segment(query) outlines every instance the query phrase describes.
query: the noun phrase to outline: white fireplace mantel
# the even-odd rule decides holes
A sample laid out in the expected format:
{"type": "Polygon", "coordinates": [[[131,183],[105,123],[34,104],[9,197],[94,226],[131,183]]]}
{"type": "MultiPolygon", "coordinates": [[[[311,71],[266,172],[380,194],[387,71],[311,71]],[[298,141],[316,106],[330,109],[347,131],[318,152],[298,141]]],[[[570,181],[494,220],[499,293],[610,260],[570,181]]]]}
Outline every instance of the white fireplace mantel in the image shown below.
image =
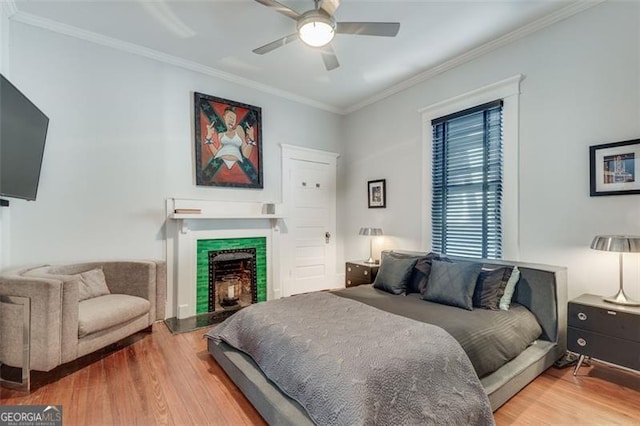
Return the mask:
{"type": "Polygon", "coordinates": [[[283,206],[282,204],[264,202],[241,202],[221,201],[182,199],[171,198],[167,200],[167,217],[170,219],[276,219],[284,217],[283,206]],[[193,209],[200,210],[200,214],[175,212],[181,209],[193,209]]]}
{"type": "Polygon", "coordinates": [[[187,318],[196,315],[196,249],[197,241],[203,239],[256,237],[267,237],[267,299],[280,297],[279,282],[279,262],[272,261],[279,258],[279,248],[280,221],[285,217],[281,204],[256,202],[234,202],[169,198],[166,203],[167,227],[167,303],[166,307],[167,317],[187,318]],[[196,209],[201,213],[175,213],[181,209],[196,209]]]}

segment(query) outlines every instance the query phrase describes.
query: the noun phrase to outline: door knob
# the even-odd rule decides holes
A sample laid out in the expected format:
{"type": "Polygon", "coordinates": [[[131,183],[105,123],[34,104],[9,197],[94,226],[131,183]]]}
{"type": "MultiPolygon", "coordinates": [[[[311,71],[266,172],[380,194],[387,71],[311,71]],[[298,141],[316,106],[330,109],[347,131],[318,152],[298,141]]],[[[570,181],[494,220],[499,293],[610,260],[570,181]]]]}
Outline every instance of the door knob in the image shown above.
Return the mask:
{"type": "Polygon", "coordinates": [[[327,245],[330,241],[331,236],[330,232],[325,232],[325,238],[327,245]]]}

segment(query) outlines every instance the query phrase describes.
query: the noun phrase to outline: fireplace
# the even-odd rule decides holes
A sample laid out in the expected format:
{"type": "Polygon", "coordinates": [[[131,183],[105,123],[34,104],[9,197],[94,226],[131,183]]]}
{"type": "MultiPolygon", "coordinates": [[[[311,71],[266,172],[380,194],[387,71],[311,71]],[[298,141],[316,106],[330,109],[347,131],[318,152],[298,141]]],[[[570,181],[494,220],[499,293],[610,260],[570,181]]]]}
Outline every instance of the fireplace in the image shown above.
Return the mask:
{"type": "Polygon", "coordinates": [[[208,252],[209,277],[208,282],[208,313],[236,310],[257,302],[256,248],[217,250],[208,252]]]}
{"type": "Polygon", "coordinates": [[[241,308],[257,302],[266,300],[266,237],[261,237],[243,238],[205,239],[197,240],[196,301],[196,315],[203,314],[210,314],[214,317],[225,317],[241,308]]]}
{"type": "Polygon", "coordinates": [[[218,309],[215,305],[215,282],[211,292],[209,290],[209,252],[236,249],[256,248],[255,273],[256,284],[255,295],[258,302],[280,297],[280,234],[283,216],[282,205],[260,202],[241,202],[183,199],[169,198],[166,203],[167,225],[167,290],[166,315],[168,319],[186,320],[195,317],[210,315],[209,303],[210,294],[214,292],[213,308],[218,309]]]}

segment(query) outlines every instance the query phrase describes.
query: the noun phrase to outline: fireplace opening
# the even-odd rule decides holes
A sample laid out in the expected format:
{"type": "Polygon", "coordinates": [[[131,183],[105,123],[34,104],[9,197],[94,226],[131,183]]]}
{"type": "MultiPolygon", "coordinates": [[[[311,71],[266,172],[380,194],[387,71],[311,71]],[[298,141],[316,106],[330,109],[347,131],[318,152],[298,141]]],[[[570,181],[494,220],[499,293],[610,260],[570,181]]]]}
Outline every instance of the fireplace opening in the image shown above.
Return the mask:
{"type": "Polygon", "coordinates": [[[250,248],[208,251],[209,265],[209,288],[208,309],[209,313],[228,313],[257,302],[256,248],[250,248]]]}

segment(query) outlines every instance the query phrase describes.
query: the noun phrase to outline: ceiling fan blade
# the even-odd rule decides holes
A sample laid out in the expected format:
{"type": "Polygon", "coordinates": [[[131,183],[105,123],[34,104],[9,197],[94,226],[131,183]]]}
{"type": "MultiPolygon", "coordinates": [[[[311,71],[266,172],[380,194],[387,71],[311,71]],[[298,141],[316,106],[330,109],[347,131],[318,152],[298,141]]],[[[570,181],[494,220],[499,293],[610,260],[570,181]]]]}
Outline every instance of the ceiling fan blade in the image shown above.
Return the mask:
{"type": "Polygon", "coordinates": [[[253,51],[254,53],[262,55],[292,42],[298,39],[298,33],[293,33],[255,49],[253,51]]]}
{"type": "Polygon", "coordinates": [[[271,8],[280,13],[292,19],[297,20],[301,15],[297,12],[282,4],[274,0],[254,0],[257,2],[271,8]]]}
{"type": "Polygon", "coordinates": [[[400,23],[382,22],[337,22],[336,33],[343,34],[365,35],[376,36],[395,37],[400,29],[400,23]]]}
{"type": "Polygon", "coordinates": [[[321,55],[327,71],[330,71],[340,66],[335,52],[330,44],[328,44],[320,49],[321,55]]]}
{"type": "Polygon", "coordinates": [[[333,15],[340,5],[340,0],[323,0],[321,5],[320,8],[324,10],[326,12],[331,16],[333,15]]]}

